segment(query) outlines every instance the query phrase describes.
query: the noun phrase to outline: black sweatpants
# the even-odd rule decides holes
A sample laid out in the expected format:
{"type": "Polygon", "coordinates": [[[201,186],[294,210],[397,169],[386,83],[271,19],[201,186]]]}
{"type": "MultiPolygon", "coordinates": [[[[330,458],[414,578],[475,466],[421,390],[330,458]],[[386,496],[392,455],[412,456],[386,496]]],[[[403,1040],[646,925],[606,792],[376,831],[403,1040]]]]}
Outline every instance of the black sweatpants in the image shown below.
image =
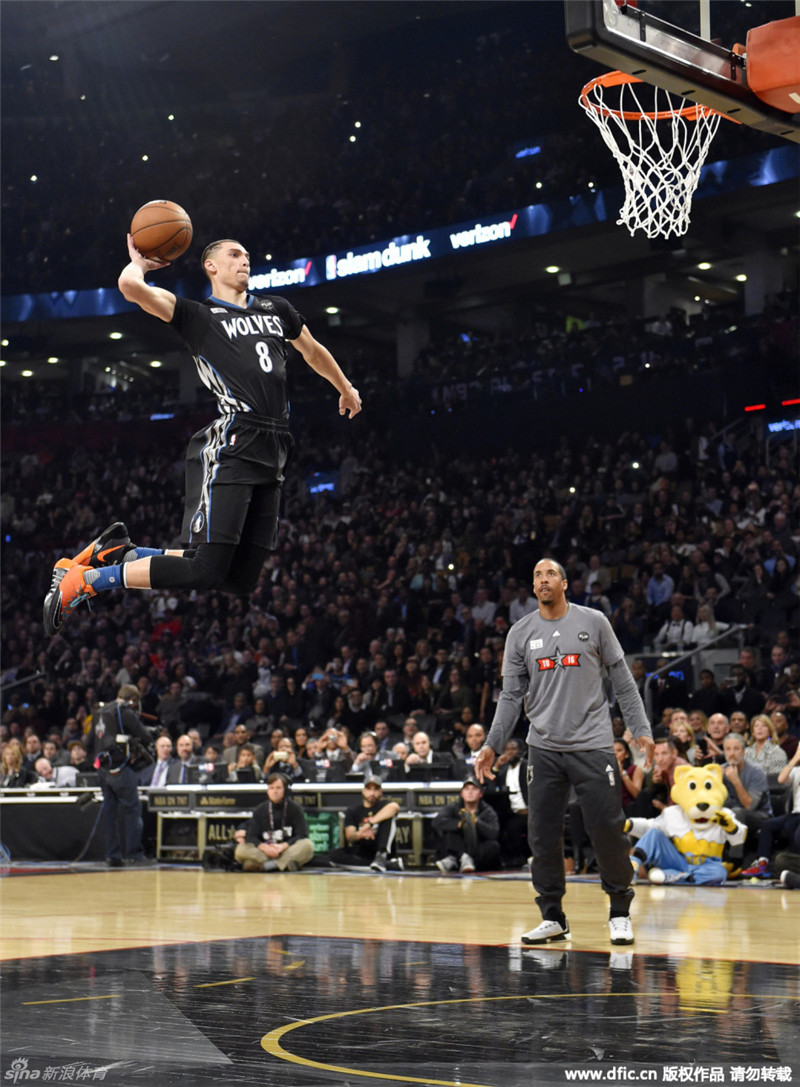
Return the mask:
{"type": "Polygon", "coordinates": [[[631,887],[633,871],[629,858],[629,840],[623,832],[624,816],[621,804],[621,785],[614,751],[555,752],[529,747],[529,834],[533,857],[531,875],[542,917],[548,919],[561,912],[561,903],[566,887],[564,868],[564,822],[571,786],[582,811],[586,830],[592,843],[603,889],[609,895],[611,912],[627,913],[634,893],[631,887]]]}

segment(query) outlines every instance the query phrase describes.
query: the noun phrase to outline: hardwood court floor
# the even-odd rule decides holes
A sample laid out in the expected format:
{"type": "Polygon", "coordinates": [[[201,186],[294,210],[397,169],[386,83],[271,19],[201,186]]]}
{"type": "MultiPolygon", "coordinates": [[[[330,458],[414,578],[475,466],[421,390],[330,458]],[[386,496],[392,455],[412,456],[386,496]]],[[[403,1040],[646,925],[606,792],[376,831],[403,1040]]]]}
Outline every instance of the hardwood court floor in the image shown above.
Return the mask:
{"type": "Polygon", "coordinates": [[[254,875],[161,867],[153,870],[90,871],[0,879],[0,947],[3,1011],[0,1027],[0,1082],[48,1070],[51,1082],[93,1080],[121,1086],[261,1084],[277,1087],[401,1083],[498,1087],[566,1082],[566,1071],[628,1069],[641,1079],[643,1071],[678,1066],[703,1070],[720,1084],[737,1081],[737,1069],[755,1069],[750,1081],[800,1073],[800,986],[799,893],[768,887],[704,888],[639,886],[634,909],[636,943],[632,949],[609,945],[604,896],[595,882],[569,881],[566,905],[573,935],[570,944],[524,950],[518,939],[538,918],[527,880],[396,875],[313,873],[254,875]]]}

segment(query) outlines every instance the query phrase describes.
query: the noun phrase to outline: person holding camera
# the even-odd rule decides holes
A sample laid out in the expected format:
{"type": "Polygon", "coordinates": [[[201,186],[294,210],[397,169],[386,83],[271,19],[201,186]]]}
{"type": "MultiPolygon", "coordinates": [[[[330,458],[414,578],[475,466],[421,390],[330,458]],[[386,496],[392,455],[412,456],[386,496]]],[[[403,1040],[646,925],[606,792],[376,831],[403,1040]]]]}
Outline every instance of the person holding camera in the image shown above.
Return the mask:
{"type": "Polygon", "coordinates": [[[237,844],[234,856],[246,872],[296,871],[311,860],[315,849],[309,837],[306,820],[301,807],[295,801],[288,799],[286,779],[279,773],[272,773],[267,778],[267,801],[256,808],[245,830],[244,841],[237,844]]]}
{"type": "Polygon", "coordinates": [[[138,778],[133,766],[137,748],[148,747],[152,736],[140,718],[140,692],[134,685],[123,685],[118,691],[116,699],[99,707],[93,715],[87,745],[89,754],[98,773],[103,802],[102,809],[108,867],[121,867],[126,863],[132,865],[148,863],[142,847],[143,822],[138,791],[138,778]],[[122,841],[120,834],[120,822],[123,830],[122,841]]]}

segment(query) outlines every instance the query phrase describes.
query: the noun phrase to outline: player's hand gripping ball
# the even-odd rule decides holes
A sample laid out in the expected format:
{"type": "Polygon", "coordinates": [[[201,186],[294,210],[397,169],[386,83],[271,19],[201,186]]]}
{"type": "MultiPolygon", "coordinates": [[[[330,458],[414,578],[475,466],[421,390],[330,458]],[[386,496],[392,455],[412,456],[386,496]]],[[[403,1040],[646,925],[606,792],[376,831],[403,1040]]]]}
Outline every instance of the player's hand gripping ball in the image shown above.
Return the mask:
{"type": "Polygon", "coordinates": [[[155,200],[144,205],[135,213],[129,230],[136,248],[145,258],[162,261],[171,261],[182,255],[191,243],[193,231],[191,221],[186,211],[174,202],[167,200],[155,200]]]}

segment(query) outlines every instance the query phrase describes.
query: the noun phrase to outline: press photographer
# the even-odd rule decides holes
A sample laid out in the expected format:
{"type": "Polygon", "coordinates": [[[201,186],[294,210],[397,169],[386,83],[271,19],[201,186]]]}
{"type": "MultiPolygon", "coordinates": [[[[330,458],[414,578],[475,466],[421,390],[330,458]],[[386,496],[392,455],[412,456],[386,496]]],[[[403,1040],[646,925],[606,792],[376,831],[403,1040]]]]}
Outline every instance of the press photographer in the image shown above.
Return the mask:
{"type": "Polygon", "coordinates": [[[243,836],[238,832],[235,860],[247,871],[271,872],[276,871],[296,871],[312,859],[314,848],[309,836],[306,821],[301,806],[287,797],[287,782],[281,773],[272,773],[267,778],[267,801],[256,808],[243,836]]]}
{"type": "Polygon", "coordinates": [[[93,715],[88,741],[89,754],[98,773],[103,800],[103,819],[107,862],[110,867],[148,863],[142,847],[143,824],[138,789],[137,771],[153,761],[151,750],[152,739],[151,730],[142,722],[139,690],[133,685],[124,685],[119,689],[116,700],[101,705],[93,715]],[[122,823],[122,841],[119,833],[122,823]]]}

